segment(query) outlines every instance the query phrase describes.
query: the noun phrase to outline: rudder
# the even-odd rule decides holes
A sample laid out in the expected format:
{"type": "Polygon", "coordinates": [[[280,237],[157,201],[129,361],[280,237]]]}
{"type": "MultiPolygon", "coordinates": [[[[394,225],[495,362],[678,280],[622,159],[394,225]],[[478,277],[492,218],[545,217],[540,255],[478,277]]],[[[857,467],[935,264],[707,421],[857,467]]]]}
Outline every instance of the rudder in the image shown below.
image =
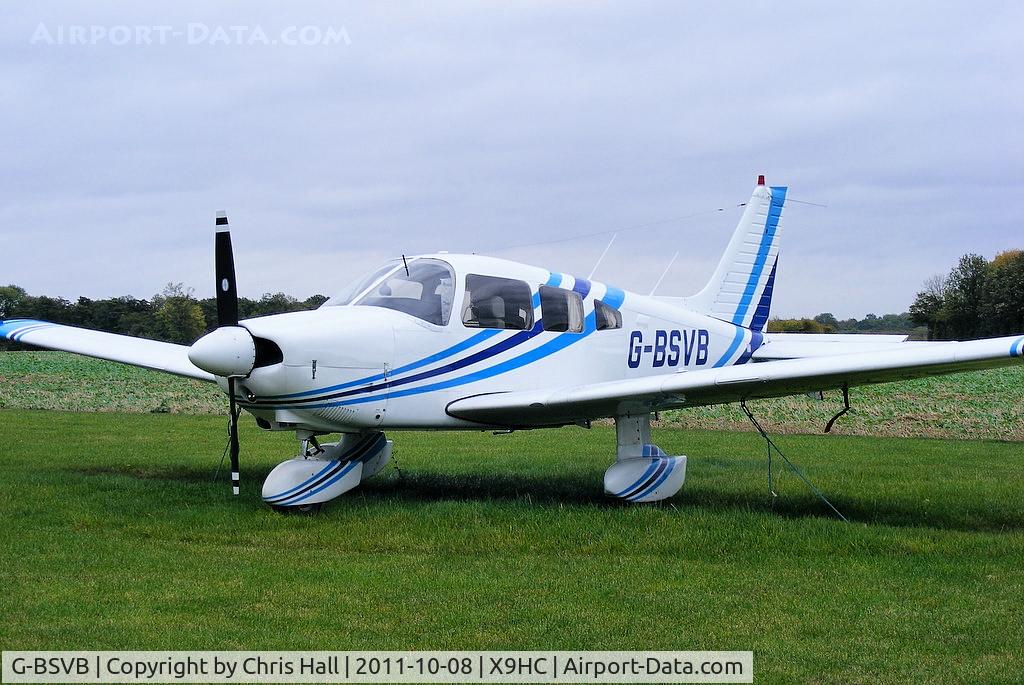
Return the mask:
{"type": "Polygon", "coordinates": [[[758,182],[724,254],[710,281],[698,294],[686,299],[689,306],[711,316],[754,330],[763,331],[769,315],[778,261],[781,216],[787,193],[787,187],[765,187],[763,176],[759,176],[758,182]]]}

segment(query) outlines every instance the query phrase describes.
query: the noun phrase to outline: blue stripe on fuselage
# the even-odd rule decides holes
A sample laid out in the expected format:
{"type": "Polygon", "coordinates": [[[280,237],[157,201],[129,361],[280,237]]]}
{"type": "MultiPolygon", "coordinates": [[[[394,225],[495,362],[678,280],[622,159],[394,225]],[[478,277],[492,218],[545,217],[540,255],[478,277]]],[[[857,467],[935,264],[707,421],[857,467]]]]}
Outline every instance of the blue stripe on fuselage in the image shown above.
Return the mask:
{"type": "Polygon", "coordinates": [[[576,278],[574,283],[573,290],[579,294],[584,299],[586,298],[593,286],[589,280],[580,278],[576,278]]]}
{"type": "MultiPolygon", "coordinates": [[[[390,372],[395,375],[416,369],[452,356],[492,337],[502,331],[498,329],[483,330],[461,342],[434,354],[403,366],[390,372]]],[[[318,389],[291,394],[266,396],[264,399],[280,400],[305,397],[344,389],[375,382],[385,378],[385,374],[379,373],[374,375],[348,382],[318,389]]]]}
{"type": "Polygon", "coordinates": [[[611,286],[606,286],[606,294],[600,299],[607,305],[615,309],[619,309],[623,304],[625,296],[625,292],[618,288],[611,286]]]}
{"type": "Polygon", "coordinates": [[[456,378],[438,382],[433,384],[380,395],[357,397],[340,401],[319,404],[303,405],[302,409],[311,409],[358,404],[377,401],[387,398],[392,399],[455,387],[502,374],[520,368],[557,352],[585,338],[595,331],[595,315],[592,311],[586,318],[583,333],[564,333],[523,354],[490,367],[456,378]]]}
{"type": "Polygon", "coordinates": [[[732,357],[739,348],[745,336],[747,329],[736,325],[735,330],[734,337],[727,350],[717,362],[713,365],[714,369],[725,365],[732,357]]]}
{"type": "MultiPolygon", "coordinates": [[[[375,392],[430,378],[457,370],[497,355],[526,342],[543,331],[542,322],[538,321],[531,330],[521,331],[489,347],[471,355],[434,369],[400,379],[389,381],[371,388],[357,388],[329,395],[296,401],[299,402],[306,401],[311,402],[348,397],[371,391],[375,392]]],[[[302,405],[304,407],[317,406],[319,405],[302,405]]],[[[270,404],[280,404],[278,401],[270,404]]]]}
{"type": "Polygon", "coordinates": [[[734,365],[740,365],[749,361],[752,355],[761,345],[763,341],[763,334],[759,331],[755,330],[751,332],[751,340],[747,347],[737,360],[734,363],[734,365]]]}

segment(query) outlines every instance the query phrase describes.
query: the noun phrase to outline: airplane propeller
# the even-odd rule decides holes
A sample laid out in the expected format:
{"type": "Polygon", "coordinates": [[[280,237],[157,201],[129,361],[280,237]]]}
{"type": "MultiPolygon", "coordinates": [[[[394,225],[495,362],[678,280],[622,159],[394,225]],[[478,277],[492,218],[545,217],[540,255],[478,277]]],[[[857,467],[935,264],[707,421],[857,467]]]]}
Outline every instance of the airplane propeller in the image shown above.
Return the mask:
{"type": "Polygon", "coordinates": [[[256,363],[256,347],[254,339],[247,329],[238,324],[238,302],[232,246],[226,213],[219,210],[216,219],[215,260],[218,327],[198,340],[190,347],[188,355],[194,365],[216,376],[226,378],[229,398],[229,446],[231,465],[232,491],[234,495],[239,495],[239,456],[238,419],[240,411],[237,407],[236,387],[238,379],[248,377],[256,363]]]}

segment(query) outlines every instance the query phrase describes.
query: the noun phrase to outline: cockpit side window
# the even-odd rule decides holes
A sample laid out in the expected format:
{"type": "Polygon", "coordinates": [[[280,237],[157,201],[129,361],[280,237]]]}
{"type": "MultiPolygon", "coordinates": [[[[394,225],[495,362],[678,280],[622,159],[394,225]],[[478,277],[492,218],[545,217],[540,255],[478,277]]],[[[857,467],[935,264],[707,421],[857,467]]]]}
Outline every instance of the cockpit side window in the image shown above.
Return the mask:
{"type": "Polygon", "coordinates": [[[539,290],[544,331],[567,332],[581,333],[583,329],[583,304],[581,296],[574,291],[548,286],[541,286],[539,290]]]}
{"type": "Polygon", "coordinates": [[[448,264],[439,260],[422,258],[408,261],[408,272],[400,260],[399,267],[391,273],[356,302],[356,306],[376,306],[397,310],[436,325],[446,325],[450,319],[455,291],[454,272],[448,264]]]}
{"type": "Polygon", "coordinates": [[[466,294],[463,307],[462,316],[464,326],[478,328],[492,328],[516,330],[529,330],[533,325],[532,290],[524,281],[472,274],[466,276],[466,294]]]}

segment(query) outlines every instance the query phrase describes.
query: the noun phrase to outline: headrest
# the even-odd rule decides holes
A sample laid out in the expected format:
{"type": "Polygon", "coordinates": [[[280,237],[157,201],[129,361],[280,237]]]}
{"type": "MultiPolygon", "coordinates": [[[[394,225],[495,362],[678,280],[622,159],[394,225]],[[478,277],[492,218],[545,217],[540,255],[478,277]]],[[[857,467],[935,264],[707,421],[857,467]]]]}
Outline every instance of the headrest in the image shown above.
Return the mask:
{"type": "Polygon", "coordinates": [[[474,304],[474,313],[478,319],[503,319],[504,315],[504,303],[501,297],[497,296],[493,296],[474,304]]]}

